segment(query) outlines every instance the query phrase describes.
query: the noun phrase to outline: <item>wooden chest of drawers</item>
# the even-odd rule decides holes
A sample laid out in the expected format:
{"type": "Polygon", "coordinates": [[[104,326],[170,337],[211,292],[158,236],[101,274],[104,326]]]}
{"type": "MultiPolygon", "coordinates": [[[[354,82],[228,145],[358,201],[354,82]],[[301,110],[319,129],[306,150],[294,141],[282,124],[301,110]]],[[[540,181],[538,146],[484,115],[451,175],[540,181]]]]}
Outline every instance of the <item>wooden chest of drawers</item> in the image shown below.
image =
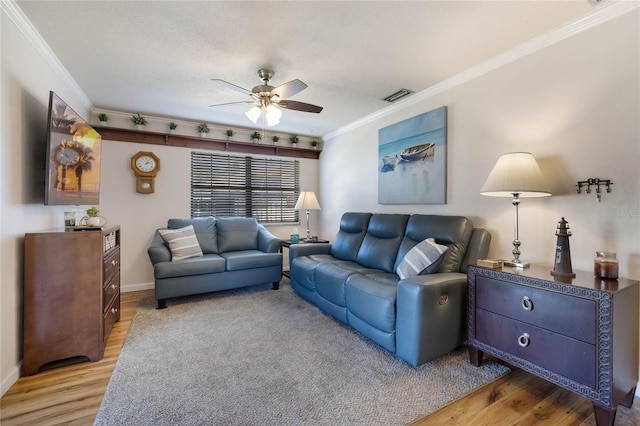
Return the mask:
{"type": "Polygon", "coordinates": [[[111,227],[102,230],[30,233],[25,235],[24,290],[24,345],[23,375],[34,375],[47,363],[75,357],[85,357],[92,361],[102,359],[106,340],[114,324],[120,317],[120,227],[111,227]]]}
{"type": "Polygon", "coordinates": [[[631,406],[638,377],[638,343],[639,339],[638,312],[639,284],[633,280],[601,280],[586,272],[576,272],[576,278],[552,277],[548,269],[535,266],[525,269],[505,267],[500,271],[471,266],[468,270],[468,340],[471,362],[479,366],[485,352],[590,399],[593,403],[598,425],[612,424],[618,404],[631,406]]]}

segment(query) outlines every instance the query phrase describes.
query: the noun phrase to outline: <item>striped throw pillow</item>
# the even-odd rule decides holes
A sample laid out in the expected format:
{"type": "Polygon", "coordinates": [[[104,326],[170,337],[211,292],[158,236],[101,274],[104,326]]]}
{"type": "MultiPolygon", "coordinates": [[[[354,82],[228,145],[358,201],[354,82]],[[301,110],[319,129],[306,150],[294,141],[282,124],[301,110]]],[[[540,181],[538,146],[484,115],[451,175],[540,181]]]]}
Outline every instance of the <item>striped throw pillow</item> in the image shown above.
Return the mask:
{"type": "Polygon", "coordinates": [[[442,258],[448,247],[436,243],[434,238],[428,238],[419,243],[410,250],[406,254],[396,269],[396,274],[402,279],[419,275],[432,265],[435,265],[429,272],[434,269],[442,258]]]}
{"type": "Polygon", "coordinates": [[[176,261],[189,258],[203,256],[203,253],[199,244],[192,225],[190,225],[177,229],[169,229],[159,230],[159,233],[168,245],[172,254],[172,261],[176,261]]]}

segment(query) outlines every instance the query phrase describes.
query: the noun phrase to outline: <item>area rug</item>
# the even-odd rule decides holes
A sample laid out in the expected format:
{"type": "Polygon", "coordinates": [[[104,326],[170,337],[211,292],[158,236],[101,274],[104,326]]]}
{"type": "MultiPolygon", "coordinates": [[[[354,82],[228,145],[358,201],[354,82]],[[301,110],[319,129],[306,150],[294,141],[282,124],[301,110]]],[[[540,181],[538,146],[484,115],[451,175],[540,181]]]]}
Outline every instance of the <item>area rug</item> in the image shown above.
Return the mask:
{"type": "Polygon", "coordinates": [[[490,382],[509,371],[507,367],[487,361],[479,368],[471,366],[466,351],[460,349],[416,368],[397,358],[352,329],[329,317],[294,293],[286,280],[282,281],[280,290],[274,292],[268,285],[169,300],[168,309],[156,310],[154,298],[143,299],[136,313],[95,421],[95,425],[401,425],[409,423],[490,382]]]}

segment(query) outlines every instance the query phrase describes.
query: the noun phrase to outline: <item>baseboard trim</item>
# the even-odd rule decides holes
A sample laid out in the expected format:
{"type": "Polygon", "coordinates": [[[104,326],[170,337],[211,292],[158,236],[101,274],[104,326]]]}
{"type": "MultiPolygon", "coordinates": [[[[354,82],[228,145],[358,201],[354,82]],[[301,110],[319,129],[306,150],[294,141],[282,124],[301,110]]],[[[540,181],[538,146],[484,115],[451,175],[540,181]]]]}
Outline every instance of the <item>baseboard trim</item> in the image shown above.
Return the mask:
{"type": "Polygon", "coordinates": [[[22,362],[21,360],[10,372],[8,376],[0,382],[0,397],[3,396],[20,377],[22,362]]]}
{"type": "Polygon", "coordinates": [[[121,285],[120,289],[122,293],[138,291],[145,290],[154,289],[154,282],[148,282],[150,283],[145,283],[131,284],[121,285]]]}

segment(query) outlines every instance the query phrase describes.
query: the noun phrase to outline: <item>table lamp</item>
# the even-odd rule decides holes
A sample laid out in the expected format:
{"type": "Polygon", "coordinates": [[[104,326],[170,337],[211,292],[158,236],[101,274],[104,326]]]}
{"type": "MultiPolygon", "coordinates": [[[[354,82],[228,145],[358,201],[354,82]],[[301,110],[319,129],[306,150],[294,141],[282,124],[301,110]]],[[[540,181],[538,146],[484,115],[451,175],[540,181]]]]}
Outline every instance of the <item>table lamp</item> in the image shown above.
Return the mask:
{"type": "Polygon", "coordinates": [[[301,192],[297,201],[295,205],[294,210],[306,210],[306,237],[305,242],[310,242],[311,240],[309,224],[309,218],[310,210],[318,210],[321,208],[313,191],[309,191],[307,192],[301,192]]]}
{"type": "Polygon", "coordinates": [[[540,169],[535,159],[531,153],[523,152],[515,152],[502,155],[498,160],[481,189],[480,194],[485,196],[506,197],[512,197],[512,203],[515,210],[514,223],[515,238],[513,242],[513,258],[510,262],[505,260],[504,265],[522,268],[530,267],[530,263],[525,263],[520,260],[520,243],[518,232],[518,207],[520,203],[520,198],[531,197],[545,197],[551,195],[548,186],[540,169]]]}

